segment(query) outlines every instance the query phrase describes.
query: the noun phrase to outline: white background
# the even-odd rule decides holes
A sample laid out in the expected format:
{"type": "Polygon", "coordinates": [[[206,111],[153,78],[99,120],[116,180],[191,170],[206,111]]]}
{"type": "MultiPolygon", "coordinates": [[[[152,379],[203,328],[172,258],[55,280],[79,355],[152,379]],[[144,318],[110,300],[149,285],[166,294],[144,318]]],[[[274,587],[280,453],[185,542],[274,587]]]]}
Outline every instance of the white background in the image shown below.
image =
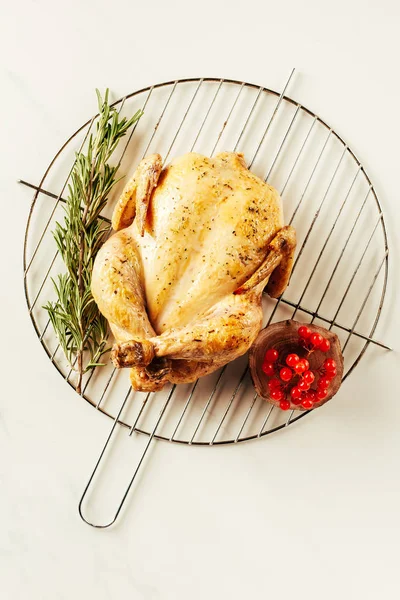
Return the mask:
{"type": "Polygon", "coordinates": [[[318,2],[215,1],[192,2],[76,1],[60,3],[47,0],[1,2],[0,46],[1,109],[1,313],[2,317],[0,447],[0,594],[4,600],[153,599],[325,598],[398,599],[400,411],[398,386],[400,321],[398,308],[400,201],[399,195],[400,13],[397,0],[318,2]],[[322,116],[345,137],[367,167],[383,205],[390,236],[391,258],[390,287],[376,336],[396,349],[391,353],[371,347],[337,400],[285,431],[247,445],[208,449],[157,443],[117,527],[100,532],[83,524],[77,513],[78,499],[110,424],[63,383],[40,346],[28,316],[23,295],[22,266],[23,235],[32,193],[16,184],[18,177],[37,182],[52,157],[67,137],[94,112],[94,88],[111,87],[115,98],[150,84],[179,77],[208,76],[241,79],[280,90],[294,66],[298,72],[289,93],[322,116]]]}

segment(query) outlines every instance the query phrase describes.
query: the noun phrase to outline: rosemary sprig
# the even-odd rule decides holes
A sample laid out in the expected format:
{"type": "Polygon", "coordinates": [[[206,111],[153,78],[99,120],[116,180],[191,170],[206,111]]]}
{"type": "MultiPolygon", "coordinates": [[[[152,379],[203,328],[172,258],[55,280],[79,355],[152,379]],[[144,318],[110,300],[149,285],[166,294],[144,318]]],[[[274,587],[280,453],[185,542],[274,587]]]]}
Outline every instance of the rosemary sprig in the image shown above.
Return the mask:
{"type": "Polygon", "coordinates": [[[91,134],[88,141],[86,152],[76,153],[76,159],[71,175],[63,224],[57,222],[53,235],[67,271],[53,279],[53,283],[57,298],[55,302],[48,302],[45,306],[61,347],[70,365],[78,373],[77,392],[81,394],[83,374],[97,366],[103,365],[100,361],[103,354],[108,351],[107,342],[108,332],[106,319],[100,313],[93,299],[90,287],[94,259],[104,240],[109,228],[101,218],[100,213],[105,206],[111,190],[117,182],[116,177],[118,166],[110,166],[108,162],[120,140],[131,126],[143,115],[142,111],[137,111],[131,119],[121,118],[115,108],[108,104],[109,92],[108,88],[103,99],[96,89],[99,109],[95,134],[91,134]]]}

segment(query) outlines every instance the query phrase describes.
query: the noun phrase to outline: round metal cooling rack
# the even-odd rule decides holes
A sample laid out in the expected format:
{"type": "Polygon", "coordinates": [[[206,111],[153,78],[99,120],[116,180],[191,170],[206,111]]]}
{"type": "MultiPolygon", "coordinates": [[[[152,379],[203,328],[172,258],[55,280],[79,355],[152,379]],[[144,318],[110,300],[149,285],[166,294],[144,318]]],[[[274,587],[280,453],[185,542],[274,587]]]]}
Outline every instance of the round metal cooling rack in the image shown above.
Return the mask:
{"type": "MultiPolygon", "coordinates": [[[[284,295],[276,301],[266,297],[264,301],[265,324],[288,318],[314,322],[334,330],[340,336],[345,358],[345,378],[349,375],[363,355],[369,343],[385,346],[372,338],[378,322],[386,290],[388,263],[388,246],[383,215],[375,190],[361,163],[341,137],[318,116],[285,94],[292,77],[293,71],[282,93],[244,82],[209,78],[180,80],[155,85],[133,93],[114,103],[122,113],[130,115],[139,107],[144,108],[144,116],[121,144],[119,159],[121,173],[128,175],[143,156],[154,151],[160,152],[166,162],[185,152],[195,151],[210,155],[222,150],[243,151],[250,169],[278,189],[282,197],[286,222],[295,225],[298,236],[298,248],[291,283],[284,295]]],[[[190,386],[172,386],[169,390],[145,396],[131,391],[127,371],[117,372],[109,365],[96,369],[84,380],[83,397],[100,411],[134,431],[174,442],[202,445],[233,443],[261,437],[290,425],[308,413],[285,413],[266,404],[254,394],[247,369],[247,359],[241,359],[190,386]],[[161,409],[163,417],[154,431],[155,418],[161,409]],[[136,402],[129,402],[134,395],[136,402]]],[[[36,332],[51,361],[72,387],[75,383],[75,373],[66,363],[42,306],[53,294],[51,279],[62,268],[51,233],[57,220],[62,218],[62,206],[76,150],[83,147],[94,121],[94,117],[72,135],[55,156],[38,186],[22,181],[36,190],[28,219],[24,251],[24,275],[27,303],[36,332]]]]}
{"type": "MultiPolygon", "coordinates": [[[[131,115],[141,107],[145,114],[120,144],[116,158],[122,175],[129,175],[143,156],[158,151],[166,162],[183,153],[194,151],[210,156],[222,150],[243,152],[250,169],[278,189],[282,198],[286,224],[293,224],[297,232],[298,246],[290,285],[280,299],[273,300],[267,296],[263,299],[264,325],[288,318],[319,324],[335,331],[341,341],[347,378],[361,359],[370,343],[387,348],[373,337],[382,310],[388,275],[388,245],[383,214],[374,188],[360,161],[340,136],[317,115],[285,94],[293,75],[293,70],[281,93],[241,81],[207,78],[178,80],[155,85],[133,93],[114,103],[122,114],[131,115]]],[[[285,428],[309,413],[284,412],[257,398],[249,376],[246,357],[242,357],[216,372],[189,385],[171,386],[159,393],[145,394],[131,391],[127,370],[116,371],[111,364],[95,369],[84,377],[82,396],[98,410],[113,419],[112,429],[78,506],[82,520],[96,527],[107,527],[115,522],[152,440],[159,439],[186,444],[209,446],[252,440],[285,428]],[[104,525],[96,525],[82,515],[82,503],[118,424],[129,428],[129,434],[144,433],[148,438],[133,475],[112,519],[104,525]]],[[[75,387],[76,375],[63,356],[43,305],[55,297],[51,278],[64,270],[52,234],[56,221],[63,218],[63,204],[76,153],[83,148],[96,117],[94,117],[69,138],[52,160],[39,185],[20,180],[35,191],[26,229],[24,252],[24,278],[27,303],[36,332],[52,363],[71,386],[75,387]]],[[[120,181],[102,218],[109,223],[112,207],[123,186],[120,181]]],[[[346,385],[338,392],[338,398],[346,396],[346,385]]]]}

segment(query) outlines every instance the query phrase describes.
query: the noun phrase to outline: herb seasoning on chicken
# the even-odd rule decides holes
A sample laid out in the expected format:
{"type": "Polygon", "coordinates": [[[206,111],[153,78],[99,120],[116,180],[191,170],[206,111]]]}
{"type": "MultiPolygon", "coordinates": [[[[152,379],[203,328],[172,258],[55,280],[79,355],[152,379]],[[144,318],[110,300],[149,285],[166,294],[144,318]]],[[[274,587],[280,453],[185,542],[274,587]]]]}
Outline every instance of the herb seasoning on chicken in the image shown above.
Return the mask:
{"type": "Polygon", "coordinates": [[[190,382],[217,369],[245,353],[255,340],[262,324],[261,294],[264,288],[273,297],[279,296],[288,284],[296,242],[294,228],[284,226],[281,201],[277,191],[248,170],[241,154],[224,152],[211,159],[193,152],[176,159],[162,171],[161,155],[152,155],[143,160],[127,185],[114,211],[113,226],[117,232],[104,244],[95,261],[92,283],[92,292],[101,312],[107,318],[116,339],[112,355],[116,367],[130,367],[133,388],[144,391],[154,391],[162,388],[167,382],[179,383],[190,382]]]}

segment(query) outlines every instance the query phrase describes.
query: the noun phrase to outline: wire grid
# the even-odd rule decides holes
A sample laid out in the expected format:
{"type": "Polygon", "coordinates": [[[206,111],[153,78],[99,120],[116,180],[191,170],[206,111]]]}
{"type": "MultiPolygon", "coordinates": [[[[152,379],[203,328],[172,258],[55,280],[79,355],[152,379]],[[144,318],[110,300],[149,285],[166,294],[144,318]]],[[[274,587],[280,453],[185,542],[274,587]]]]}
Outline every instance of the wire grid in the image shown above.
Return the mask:
{"type": "MultiPolygon", "coordinates": [[[[121,173],[129,175],[142,157],[152,152],[160,152],[165,163],[188,151],[195,151],[211,156],[222,150],[242,151],[250,169],[278,189],[283,199],[285,221],[297,229],[298,247],[290,286],[279,300],[263,299],[264,325],[289,318],[318,324],[333,330],[340,337],[345,361],[345,378],[350,374],[362,357],[369,343],[385,346],[372,338],[378,322],[385,294],[388,268],[388,248],[384,220],[375,190],[361,163],[340,136],[314,113],[286,95],[293,71],[282,93],[244,82],[209,78],[180,80],[156,85],[133,93],[115,103],[121,113],[129,116],[142,107],[145,113],[118,148],[121,173]]],[[[199,445],[227,444],[259,438],[290,425],[308,413],[295,411],[288,413],[267,404],[254,393],[244,356],[216,372],[191,384],[170,386],[157,393],[145,394],[131,390],[127,370],[116,371],[110,363],[85,376],[82,395],[92,405],[130,430],[168,441],[199,445]]],[[[94,122],[94,117],[71,136],[54,158],[38,186],[22,182],[36,189],[27,225],[24,252],[24,274],[26,295],[30,314],[39,338],[51,361],[70,385],[75,387],[76,375],[66,362],[42,305],[54,296],[51,280],[63,267],[51,233],[57,220],[63,217],[63,204],[76,150],[83,148],[94,122]]],[[[112,207],[124,184],[119,182],[103,218],[109,222],[112,207]]],[[[338,395],[347,393],[344,385],[338,395]]]]}

